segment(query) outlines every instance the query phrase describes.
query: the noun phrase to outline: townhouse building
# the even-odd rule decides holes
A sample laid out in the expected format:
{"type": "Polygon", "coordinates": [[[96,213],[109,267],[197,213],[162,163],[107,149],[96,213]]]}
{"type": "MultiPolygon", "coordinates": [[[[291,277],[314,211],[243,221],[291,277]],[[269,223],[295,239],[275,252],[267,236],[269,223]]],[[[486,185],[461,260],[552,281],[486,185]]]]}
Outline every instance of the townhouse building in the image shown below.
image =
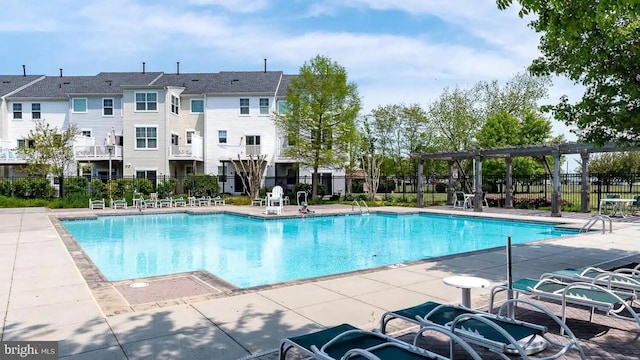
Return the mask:
{"type": "MultiPolygon", "coordinates": [[[[310,183],[310,170],[299,166],[295,160],[285,156],[284,151],[288,145],[287,138],[274,124],[273,114],[282,111],[288,84],[293,76],[266,69],[262,71],[203,73],[126,72],[102,72],[93,76],[63,76],[61,71],[60,76],[30,76],[0,75],[0,177],[19,176],[19,166],[25,163],[15,150],[22,146],[30,146],[29,133],[35,126],[34,120],[41,119],[62,129],[74,123],[80,132],[73,144],[75,159],[74,166],[67,170],[69,175],[89,176],[102,179],[125,177],[147,178],[155,181],[160,177],[182,178],[190,174],[210,174],[219,176],[222,192],[236,194],[245,193],[240,175],[232,164],[233,160],[248,160],[251,156],[264,155],[266,161],[265,186],[280,185],[291,190],[301,177],[307,177],[310,183]]],[[[331,181],[333,176],[344,176],[344,170],[321,169],[321,181],[327,193],[344,192],[344,188],[331,181]]]]}

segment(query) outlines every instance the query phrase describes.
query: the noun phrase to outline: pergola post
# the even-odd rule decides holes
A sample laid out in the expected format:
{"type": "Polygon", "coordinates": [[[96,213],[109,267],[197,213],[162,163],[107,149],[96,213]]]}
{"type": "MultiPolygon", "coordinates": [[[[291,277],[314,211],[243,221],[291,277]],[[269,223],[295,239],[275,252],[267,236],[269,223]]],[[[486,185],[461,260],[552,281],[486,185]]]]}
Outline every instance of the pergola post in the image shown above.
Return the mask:
{"type": "Polygon", "coordinates": [[[512,172],[513,168],[512,161],[512,157],[508,157],[505,159],[506,163],[506,178],[505,201],[505,208],[513,208],[513,185],[512,172]]]}
{"type": "Polygon", "coordinates": [[[454,161],[450,160],[448,163],[448,175],[447,196],[447,204],[449,205],[453,205],[454,185],[453,173],[454,171],[454,161]]]}
{"type": "Polygon", "coordinates": [[[422,159],[421,158],[418,164],[418,169],[417,190],[417,207],[421,208],[424,207],[423,186],[423,174],[424,160],[422,159]]]}
{"type": "Polygon", "coordinates": [[[471,141],[471,144],[473,153],[474,181],[473,180],[474,186],[474,212],[483,212],[482,204],[483,205],[482,176],[482,158],[477,150],[477,141],[474,137],[471,141]]]}
{"type": "Polygon", "coordinates": [[[552,182],[553,184],[551,204],[551,217],[561,217],[561,207],[560,184],[560,152],[556,149],[552,152],[554,163],[554,170],[552,182]]]}
{"type": "Polygon", "coordinates": [[[589,152],[581,152],[582,171],[581,172],[581,212],[586,213],[590,213],[590,187],[588,170],[589,152]]]}

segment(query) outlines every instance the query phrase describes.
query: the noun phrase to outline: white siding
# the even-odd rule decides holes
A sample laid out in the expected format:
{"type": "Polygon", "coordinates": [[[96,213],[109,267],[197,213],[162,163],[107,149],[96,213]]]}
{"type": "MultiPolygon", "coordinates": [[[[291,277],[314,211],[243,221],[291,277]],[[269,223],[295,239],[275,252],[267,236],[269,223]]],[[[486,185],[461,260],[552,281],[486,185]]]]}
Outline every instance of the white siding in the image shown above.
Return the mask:
{"type": "Polygon", "coordinates": [[[31,115],[31,103],[41,103],[41,118],[51,125],[62,129],[67,126],[69,118],[69,102],[65,100],[47,101],[16,101],[7,103],[9,128],[7,140],[8,140],[17,146],[17,139],[23,139],[27,137],[30,131],[35,129],[35,123],[31,115]],[[21,103],[23,112],[21,121],[13,119],[13,103],[21,103]]]}
{"type": "MultiPolygon", "coordinates": [[[[205,172],[211,174],[217,174],[222,160],[237,159],[238,155],[245,156],[246,136],[260,136],[261,153],[267,155],[268,163],[273,163],[276,146],[276,133],[274,123],[270,115],[259,115],[259,99],[265,97],[247,96],[208,97],[206,103],[205,127],[206,131],[205,138],[205,172]],[[240,97],[250,99],[250,115],[240,115],[240,97]],[[218,144],[218,130],[227,130],[227,144],[218,144]]],[[[270,97],[270,108],[274,109],[274,99],[270,97]]]]}

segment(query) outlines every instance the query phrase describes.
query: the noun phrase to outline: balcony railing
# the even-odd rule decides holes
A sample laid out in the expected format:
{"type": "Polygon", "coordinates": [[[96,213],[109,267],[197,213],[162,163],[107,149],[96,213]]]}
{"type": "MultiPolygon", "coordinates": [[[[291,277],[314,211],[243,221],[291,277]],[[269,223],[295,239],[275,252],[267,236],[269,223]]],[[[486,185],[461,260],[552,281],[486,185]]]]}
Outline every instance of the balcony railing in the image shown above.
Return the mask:
{"type": "Polygon", "coordinates": [[[9,149],[0,147],[0,162],[5,163],[23,163],[25,162],[25,158],[24,154],[12,149],[9,149]]]}
{"type": "MultiPolygon", "coordinates": [[[[77,160],[108,160],[110,155],[108,147],[104,145],[98,146],[74,146],[74,154],[77,160]]],[[[112,147],[111,156],[111,160],[121,160],[123,151],[122,146],[117,145],[112,147]]]]}
{"type": "Polygon", "coordinates": [[[256,156],[261,155],[261,145],[245,145],[245,155],[248,156],[256,156]]]}
{"type": "Polygon", "coordinates": [[[201,150],[193,144],[188,145],[171,145],[169,148],[169,160],[201,160],[203,159],[201,150]]]}

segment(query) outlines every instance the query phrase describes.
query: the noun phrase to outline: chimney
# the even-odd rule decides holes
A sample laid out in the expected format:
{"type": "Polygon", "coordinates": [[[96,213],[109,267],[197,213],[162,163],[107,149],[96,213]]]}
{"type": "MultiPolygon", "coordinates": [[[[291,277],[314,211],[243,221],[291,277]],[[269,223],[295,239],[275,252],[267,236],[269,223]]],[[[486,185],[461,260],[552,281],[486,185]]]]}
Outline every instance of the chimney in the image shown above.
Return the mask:
{"type": "Polygon", "coordinates": [[[144,62],[142,62],[142,73],[145,74],[145,67],[146,63],[144,62]]]}
{"type": "Polygon", "coordinates": [[[26,65],[22,65],[23,71],[23,76],[27,77],[26,76],[26,65]]]}
{"type": "Polygon", "coordinates": [[[180,63],[178,60],[176,63],[177,67],[176,74],[179,75],[180,73],[180,63]]]}
{"type": "Polygon", "coordinates": [[[267,58],[264,58],[264,71],[266,74],[267,70],[267,58]]]}
{"type": "Polygon", "coordinates": [[[60,73],[60,77],[63,77],[63,69],[61,68],[59,69],[60,73]]]}

